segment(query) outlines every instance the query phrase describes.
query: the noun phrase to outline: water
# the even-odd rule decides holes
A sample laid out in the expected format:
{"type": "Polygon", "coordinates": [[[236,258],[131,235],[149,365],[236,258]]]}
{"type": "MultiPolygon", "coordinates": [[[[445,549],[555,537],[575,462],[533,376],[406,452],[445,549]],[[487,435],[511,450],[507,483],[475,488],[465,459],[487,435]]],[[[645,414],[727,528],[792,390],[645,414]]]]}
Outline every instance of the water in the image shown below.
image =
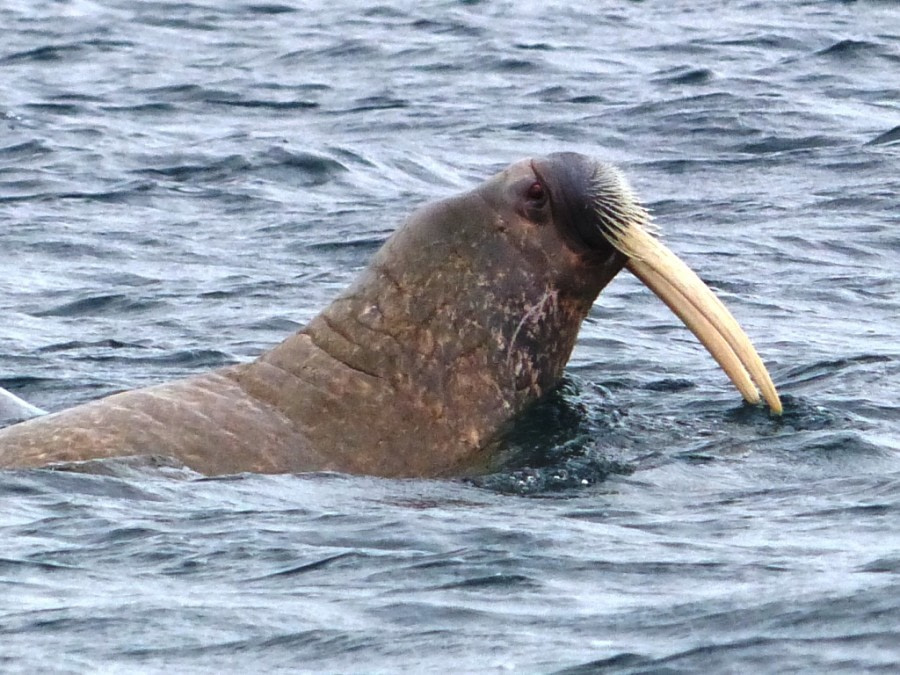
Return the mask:
{"type": "Polygon", "coordinates": [[[48,409],[250,358],[302,325],[342,289],[413,206],[466,189],[515,158],[570,149],[620,164],[665,230],[666,240],[729,304],[767,362],[786,402],[783,421],[743,405],[713,362],[661,303],[625,273],[604,291],[584,329],[564,387],[518,429],[507,470],[471,483],[317,475],[200,480],[175,467],[108,463],[86,473],[27,471],[0,474],[0,669],[10,672],[213,672],[224,671],[827,672],[893,671],[900,656],[900,377],[897,196],[900,185],[900,8],[895,2],[579,3],[182,3],[73,0],[69,2],[6,2],[0,10],[0,295],[0,385],[48,409]]]}

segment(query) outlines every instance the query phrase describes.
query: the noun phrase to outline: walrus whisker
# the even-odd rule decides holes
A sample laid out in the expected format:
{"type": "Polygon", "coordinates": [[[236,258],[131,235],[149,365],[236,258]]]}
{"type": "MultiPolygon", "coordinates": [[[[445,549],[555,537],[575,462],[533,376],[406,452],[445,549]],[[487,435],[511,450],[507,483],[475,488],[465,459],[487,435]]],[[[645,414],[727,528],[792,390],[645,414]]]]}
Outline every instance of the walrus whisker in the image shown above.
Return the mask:
{"type": "Polygon", "coordinates": [[[605,231],[614,247],[619,248],[616,241],[620,233],[626,230],[633,225],[639,226],[651,234],[658,234],[658,229],[648,211],[641,205],[624,175],[613,165],[599,163],[592,179],[591,190],[594,198],[593,203],[595,213],[599,220],[599,225],[605,231]]]}

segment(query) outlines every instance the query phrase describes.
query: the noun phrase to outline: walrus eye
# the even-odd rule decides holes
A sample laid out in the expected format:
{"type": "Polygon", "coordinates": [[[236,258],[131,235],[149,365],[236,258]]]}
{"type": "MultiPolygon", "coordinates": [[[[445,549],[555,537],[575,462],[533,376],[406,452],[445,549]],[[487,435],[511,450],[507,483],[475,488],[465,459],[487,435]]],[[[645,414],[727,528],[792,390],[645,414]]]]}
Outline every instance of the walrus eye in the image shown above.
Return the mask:
{"type": "Polygon", "coordinates": [[[542,208],[546,202],[547,198],[546,190],[540,181],[534,181],[528,188],[526,192],[526,197],[531,203],[531,207],[542,208]]]}
{"type": "Polygon", "coordinates": [[[523,214],[530,220],[535,223],[542,224],[546,223],[548,218],[548,208],[549,196],[548,191],[543,183],[539,180],[535,180],[529,184],[524,193],[524,207],[523,214]]]}

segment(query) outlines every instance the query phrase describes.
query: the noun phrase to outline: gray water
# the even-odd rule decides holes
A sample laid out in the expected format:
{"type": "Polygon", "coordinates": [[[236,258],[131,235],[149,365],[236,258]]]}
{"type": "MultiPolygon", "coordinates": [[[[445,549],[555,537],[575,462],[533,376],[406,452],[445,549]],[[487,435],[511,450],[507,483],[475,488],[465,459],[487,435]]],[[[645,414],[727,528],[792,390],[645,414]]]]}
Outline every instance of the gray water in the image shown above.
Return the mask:
{"type": "Polygon", "coordinates": [[[667,241],[730,306],[768,364],[786,403],[783,420],[743,404],[713,361],[662,304],[625,272],[603,293],[585,326],[563,387],[525,419],[509,442],[516,451],[505,471],[470,482],[378,479],[332,475],[252,476],[204,480],[176,467],[111,462],[76,472],[24,471],[0,473],[0,669],[4,672],[810,672],[895,672],[900,658],[900,297],[900,217],[900,5],[895,2],[436,2],[396,3],[71,0],[13,0],[0,4],[0,385],[51,411],[107,394],[251,358],[304,324],[349,282],[403,216],[422,203],[467,189],[516,158],[570,149],[620,164],[661,225],[667,241]]]}

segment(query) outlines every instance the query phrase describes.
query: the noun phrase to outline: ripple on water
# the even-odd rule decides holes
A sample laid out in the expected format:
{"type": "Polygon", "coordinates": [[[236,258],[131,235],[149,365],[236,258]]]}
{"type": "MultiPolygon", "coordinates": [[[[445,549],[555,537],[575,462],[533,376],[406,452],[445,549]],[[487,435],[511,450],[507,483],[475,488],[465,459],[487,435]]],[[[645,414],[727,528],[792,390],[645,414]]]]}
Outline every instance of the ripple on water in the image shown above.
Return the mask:
{"type": "Polygon", "coordinates": [[[104,315],[140,312],[163,305],[162,301],[146,297],[142,298],[123,294],[101,294],[63,303],[32,314],[38,317],[71,317],[104,315]]]}
{"type": "Polygon", "coordinates": [[[867,141],[866,145],[884,145],[893,144],[900,141],[900,125],[898,125],[868,141],[867,141]]]}

